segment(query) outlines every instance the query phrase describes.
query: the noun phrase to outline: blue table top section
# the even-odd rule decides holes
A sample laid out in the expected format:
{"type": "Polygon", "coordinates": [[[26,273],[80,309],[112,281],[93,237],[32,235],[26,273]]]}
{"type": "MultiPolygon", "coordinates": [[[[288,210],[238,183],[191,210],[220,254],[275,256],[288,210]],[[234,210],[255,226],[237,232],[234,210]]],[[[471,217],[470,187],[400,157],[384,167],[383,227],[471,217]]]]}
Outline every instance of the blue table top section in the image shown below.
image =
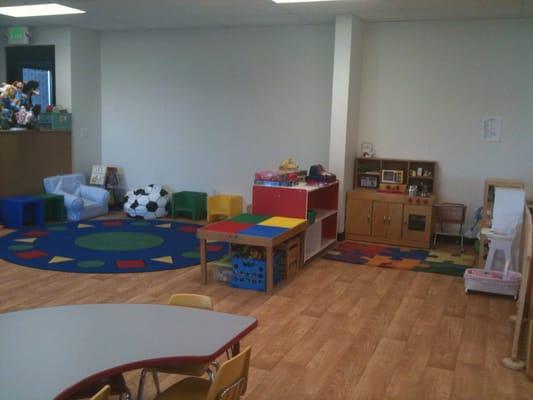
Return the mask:
{"type": "Polygon", "coordinates": [[[289,230],[287,228],[277,227],[258,225],[254,225],[239,232],[239,234],[246,235],[272,238],[277,236],[289,230]]]}

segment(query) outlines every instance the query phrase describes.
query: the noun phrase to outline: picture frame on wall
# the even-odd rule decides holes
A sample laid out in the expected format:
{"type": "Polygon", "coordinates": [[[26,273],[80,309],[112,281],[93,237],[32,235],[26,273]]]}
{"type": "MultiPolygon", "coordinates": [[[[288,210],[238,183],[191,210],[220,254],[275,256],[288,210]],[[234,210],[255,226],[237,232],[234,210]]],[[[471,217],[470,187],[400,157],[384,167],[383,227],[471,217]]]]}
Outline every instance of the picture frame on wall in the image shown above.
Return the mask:
{"type": "Polygon", "coordinates": [[[369,158],[374,156],[374,153],[373,144],[368,142],[364,142],[362,143],[361,144],[361,153],[363,157],[369,158]]]}

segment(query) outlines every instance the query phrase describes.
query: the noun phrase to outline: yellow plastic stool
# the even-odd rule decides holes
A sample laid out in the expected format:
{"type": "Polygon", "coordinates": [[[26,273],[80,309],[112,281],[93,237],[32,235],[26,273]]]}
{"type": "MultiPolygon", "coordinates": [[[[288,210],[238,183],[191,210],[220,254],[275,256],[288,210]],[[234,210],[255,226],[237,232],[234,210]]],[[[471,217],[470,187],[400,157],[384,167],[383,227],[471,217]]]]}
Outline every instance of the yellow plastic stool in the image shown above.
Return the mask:
{"type": "Polygon", "coordinates": [[[219,194],[208,197],[207,206],[207,221],[208,223],[218,219],[230,218],[242,214],[243,200],[242,196],[226,194],[219,194]]]}

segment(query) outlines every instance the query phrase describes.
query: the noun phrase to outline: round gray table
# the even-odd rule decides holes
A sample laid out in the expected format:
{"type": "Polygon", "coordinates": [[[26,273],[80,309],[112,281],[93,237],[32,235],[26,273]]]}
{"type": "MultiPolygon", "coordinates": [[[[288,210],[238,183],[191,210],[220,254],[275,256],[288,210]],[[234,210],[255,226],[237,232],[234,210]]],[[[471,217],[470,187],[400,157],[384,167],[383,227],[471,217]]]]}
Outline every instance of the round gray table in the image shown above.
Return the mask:
{"type": "Polygon", "coordinates": [[[65,399],[84,385],[105,377],[135,369],[169,364],[175,362],[208,362],[215,359],[229,348],[238,346],[240,339],[257,326],[255,318],[175,306],[135,304],[97,304],[93,305],[77,305],[35,309],[0,314],[0,400],[34,400],[65,399]]]}

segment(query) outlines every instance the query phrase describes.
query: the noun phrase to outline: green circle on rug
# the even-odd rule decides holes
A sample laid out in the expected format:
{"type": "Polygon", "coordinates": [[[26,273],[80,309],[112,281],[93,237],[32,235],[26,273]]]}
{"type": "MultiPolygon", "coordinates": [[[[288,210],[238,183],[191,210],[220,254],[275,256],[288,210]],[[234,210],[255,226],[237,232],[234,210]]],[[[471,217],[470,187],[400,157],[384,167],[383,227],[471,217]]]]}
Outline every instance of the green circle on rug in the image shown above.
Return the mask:
{"type": "Polygon", "coordinates": [[[148,226],[152,224],[148,221],[135,221],[131,223],[131,225],[136,226],[148,226]]]}
{"type": "Polygon", "coordinates": [[[98,233],[85,235],[80,237],[74,241],[77,246],[93,250],[104,251],[122,251],[143,250],[159,246],[164,242],[164,238],[153,234],[132,232],[108,232],[106,233],[98,233]]]}
{"type": "Polygon", "coordinates": [[[188,258],[200,258],[200,253],[196,251],[190,251],[186,252],[183,252],[182,255],[183,257],[188,258]]]}
{"type": "Polygon", "coordinates": [[[12,251],[20,251],[33,249],[34,245],[20,244],[18,245],[13,245],[8,247],[9,250],[12,251]]]}
{"type": "Polygon", "coordinates": [[[63,225],[59,225],[57,226],[52,226],[48,227],[48,230],[51,231],[64,231],[68,230],[68,227],[63,225]]]}
{"type": "Polygon", "coordinates": [[[102,267],[105,263],[105,262],[97,260],[88,260],[84,261],[81,261],[77,263],[77,266],[81,268],[97,268],[102,267]]]}

